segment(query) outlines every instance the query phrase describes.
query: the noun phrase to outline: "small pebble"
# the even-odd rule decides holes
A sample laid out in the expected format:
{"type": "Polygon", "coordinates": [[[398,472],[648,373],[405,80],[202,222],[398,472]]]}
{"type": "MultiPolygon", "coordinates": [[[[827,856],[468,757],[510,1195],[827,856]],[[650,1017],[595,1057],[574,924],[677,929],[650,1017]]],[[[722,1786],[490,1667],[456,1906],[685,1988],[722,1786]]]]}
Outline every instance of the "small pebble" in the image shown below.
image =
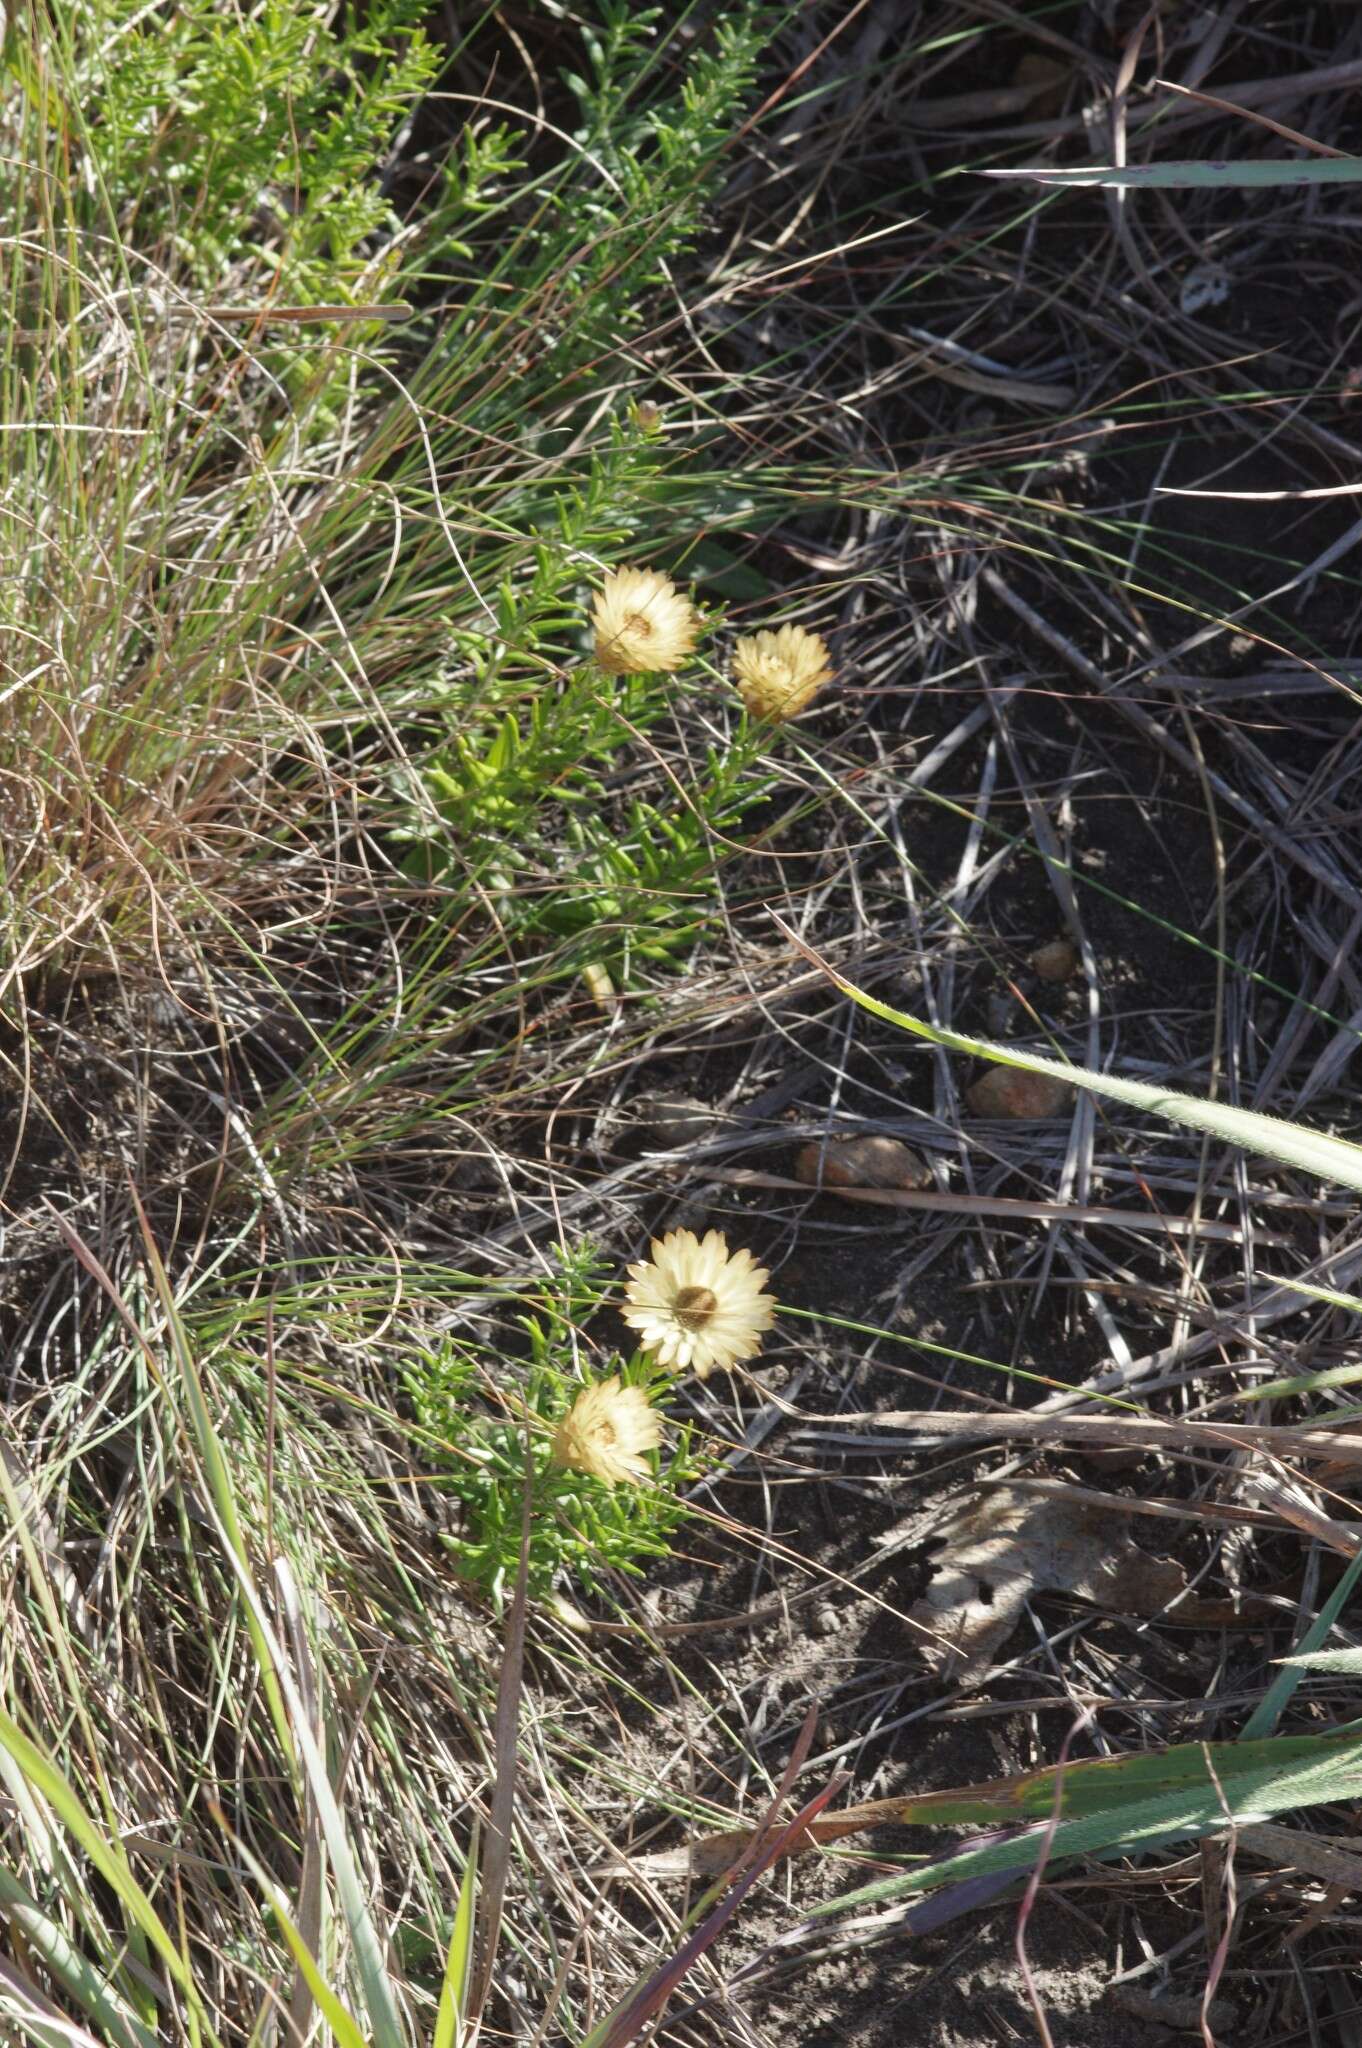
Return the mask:
{"type": "Polygon", "coordinates": [[[966,1090],[966,1100],[972,1112],[979,1117],[1007,1119],[1042,1119],[1058,1115],[1071,1099],[1072,1091],[1070,1085],[1051,1076],[1035,1074],[1019,1068],[996,1066],[990,1068],[966,1090]]]}
{"type": "Polygon", "coordinates": [[[1017,1025],[1018,1008],[1015,998],[1010,992],[995,990],[989,993],[986,1002],[986,1022],[988,1035],[996,1040],[1012,1035],[1017,1025]]]}
{"type": "Polygon", "coordinates": [[[634,1112],[643,1125],[649,1140],[658,1147],[666,1149],[702,1143],[713,1134],[719,1120],[714,1109],[692,1098],[678,1095],[658,1095],[640,1098],[634,1105],[634,1112]]]}
{"type": "Polygon", "coordinates": [[[1071,978],[1078,968],[1079,956],[1077,949],[1069,939],[1060,937],[1050,941],[1037,948],[1030,956],[1030,965],[1037,977],[1048,983],[1061,983],[1071,978]]]}
{"type": "Polygon", "coordinates": [[[921,1156],[897,1140],[880,1134],[831,1139],[826,1146],[817,1140],[802,1147],[796,1159],[796,1177],[809,1186],[919,1189],[930,1185],[931,1175],[921,1156]]]}

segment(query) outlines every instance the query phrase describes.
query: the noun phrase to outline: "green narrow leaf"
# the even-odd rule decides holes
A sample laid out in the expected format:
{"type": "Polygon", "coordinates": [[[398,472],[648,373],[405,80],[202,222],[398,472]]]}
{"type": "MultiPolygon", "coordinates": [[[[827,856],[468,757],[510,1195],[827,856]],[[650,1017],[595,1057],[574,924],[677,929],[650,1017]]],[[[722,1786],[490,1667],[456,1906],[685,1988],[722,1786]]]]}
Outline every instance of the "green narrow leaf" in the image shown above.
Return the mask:
{"type": "Polygon", "coordinates": [[[1185,1782],[1150,1797],[1134,1758],[1102,1759],[1109,1797],[1100,1811],[1060,1822],[1050,1834],[1039,1816],[1022,1834],[928,1864],[911,1873],[867,1886],[814,1907],[807,1918],[814,1921],[979,1876],[1031,1870],[1044,1850],[1049,1870],[1074,1857],[1155,1849],[1179,1841],[1220,1835],[1229,1823],[1244,1825],[1288,1811],[1339,1801],[1355,1801],[1362,1793],[1362,1738],[1352,1734],[1246,1744],[1183,1745],[1158,1760],[1166,1769],[1175,1764],[1185,1782]],[[1214,1759],[1215,1775],[1208,1769],[1207,1747],[1214,1759]]]}
{"type": "MultiPolygon", "coordinates": [[[[1294,1397],[1298,1395],[1352,1384],[1362,1379],[1362,1364],[1323,1369],[1256,1385],[1248,1397],[1257,1400],[1294,1397]]],[[[1362,1314],[1362,1298],[1292,1278],[1264,1276],[1265,1285],[1293,1290],[1321,1303],[1362,1314]]],[[[1337,1409],[1330,1411],[1329,1421],[1336,1422],[1344,1418],[1337,1409]]]]}
{"type": "Polygon", "coordinates": [[[1282,1660],[1287,1667],[1275,1679],[1250,1716],[1243,1732],[1245,1740],[1271,1734],[1304,1675],[1301,1660],[1318,1652],[1362,1575],[1362,1551],[1349,1563],[1326,1602],[1289,1659],[1282,1660]]]}
{"type": "MultiPolygon", "coordinates": [[[[240,1573],[250,1576],[249,1552],[239,1520],[230,1472],[197,1368],[159,1252],[139,1200],[136,1204],[147,1259],[186,1397],[195,1443],[224,1537],[240,1573]]],[[[246,1603],[245,1618],[270,1714],[285,1758],[292,1769],[297,1770],[297,1753],[268,1640],[257,1624],[255,1607],[246,1603]]]]}
{"type": "Polygon", "coordinates": [[[978,174],[999,179],[1028,179],[1049,188],[1104,187],[1138,189],[1208,189],[1213,188],[1274,189],[1362,182],[1362,158],[1323,158],[1306,160],[1176,161],[1129,166],[1037,167],[987,169],[978,174]]]}
{"type": "Polygon", "coordinates": [[[0,1865],[0,1916],[27,1944],[66,1993],[97,2027],[107,2048],[159,2048],[156,2030],[145,2025],[122,2001],[106,1977],[72,1945],[64,1930],[48,1916],[8,1869],[0,1865]]]}
{"type": "Polygon", "coordinates": [[[323,1977],[315,1959],[279,1899],[272,1896],[272,1904],[281,1930],[316,2004],[340,2048],[369,2048],[361,2027],[323,1977]]]}
{"type": "Polygon", "coordinates": [[[1215,1136],[1242,1149],[1282,1161],[1318,1179],[1362,1192],[1362,1145],[1268,1115],[1099,1072],[942,1029],[879,1001],[851,983],[811,949],[777,917],[777,921],[797,948],[863,1009],[913,1035],[950,1050],[1086,1088],[1099,1095],[1215,1136]]]}
{"type": "Polygon", "coordinates": [[[471,1831],[465,1868],[459,1892],[446,1962],[432,2048],[455,2048],[456,2040],[461,2039],[472,1965],[480,1831],[476,1818],[471,1831]]]}
{"type": "MultiPolygon", "coordinates": [[[[243,1597],[254,1611],[260,1632],[274,1663],[294,1726],[298,1749],[323,1833],[341,1907],[355,1953],[370,2029],[364,2048],[409,2048],[387,1973],[385,1955],[365,1895],[322,1753],[309,1723],[306,1708],[243,1562],[225,1545],[225,1559],[234,1572],[243,1597]]],[[[275,1567],[280,1573],[286,1569],[282,1558],[275,1567]]]]}
{"type": "Polygon", "coordinates": [[[383,1949],[367,1903],[323,1757],[308,1721],[306,1709],[269,1621],[251,1571],[248,1551],[238,1518],[228,1468],[158,1251],[139,1206],[145,1249],[185,1385],[209,1487],[208,1507],[218,1529],[224,1560],[235,1578],[244,1606],[249,1635],[288,1761],[301,1769],[315,1801],[340,1902],[357,1960],[371,2032],[366,2048],[407,2048],[406,2036],[388,1978],[383,1949]]]}
{"type": "Polygon", "coordinates": [[[252,1873],[269,1902],[287,1944],[314,2000],[340,2048],[370,2048],[358,2022],[323,1976],[317,1961],[290,1912],[285,1895],[247,1845],[228,1829],[235,1849],[252,1873]]]}
{"type": "Polygon", "coordinates": [[[191,2004],[196,2003],[196,1988],[185,1961],[149,1899],[125,1863],[86,1812],[79,1798],[62,1771],[4,1710],[0,1708],[0,1743],[57,1815],[62,1824],[144,1934],[170,1977],[191,2004]]]}

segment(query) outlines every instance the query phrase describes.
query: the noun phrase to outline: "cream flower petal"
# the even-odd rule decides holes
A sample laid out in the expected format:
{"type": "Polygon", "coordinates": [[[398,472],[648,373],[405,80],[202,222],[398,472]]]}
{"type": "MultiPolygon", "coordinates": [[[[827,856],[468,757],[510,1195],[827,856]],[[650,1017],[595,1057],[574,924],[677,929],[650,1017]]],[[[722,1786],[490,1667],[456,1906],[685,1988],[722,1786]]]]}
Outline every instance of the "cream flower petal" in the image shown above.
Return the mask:
{"type": "Polygon", "coordinates": [[[769,1274],[745,1248],[731,1255],[724,1234],[710,1229],[702,1240],[683,1228],[653,1242],[651,1260],[630,1265],[623,1319],[637,1334],[640,1347],[670,1369],[693,1369],[702,1378],[716,1368],[729,1368],[758,1353],[763,1332],[773,1326],[775,1302],[764,1290],[769,1274]]]}
{"type": "Polygon", "coordinates": [[[551,1456],[553,1464],[594,1476],[608,1484],[637,1484],[651,1475],[645,1453],[657,1448],[662,1440],[662,1422],[640,1387],[623,1387],[618,1375],[585,1388],[555,1431],[551,1456]]]}
{"type": "Polygon", "coordinates": [[[601,668],[612,674],[670,673],[681,667],[694,648],[700,625],[693,607],[666,576],[651,570],[626,568],[608,572],[592,603],[595,660],[601,668]]]}
{"type": "Polygon", "coordinates": [[[828,649],[822,637],[795,625],[738,638],[733,651],[733,673],[745,706],[753,716],[777,720],[794,717],[808,705],[834,674],[828,649]]]}

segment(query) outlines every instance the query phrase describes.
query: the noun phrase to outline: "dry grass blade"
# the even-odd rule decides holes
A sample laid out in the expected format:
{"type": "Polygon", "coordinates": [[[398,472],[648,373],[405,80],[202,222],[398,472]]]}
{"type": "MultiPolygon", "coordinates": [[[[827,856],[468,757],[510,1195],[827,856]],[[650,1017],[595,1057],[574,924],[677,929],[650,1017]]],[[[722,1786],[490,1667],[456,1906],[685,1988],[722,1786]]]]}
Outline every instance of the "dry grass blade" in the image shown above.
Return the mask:
{"type": "MultiPolygon", "coordinates": [[[[1243,1228],[1211,1219],[1189,1219],[1178,1216],[1155,1216],[1099,1204],[974,1195],[964,1192],[840,1186],[828,1189],[841,1201],[906,1211],[1022,1221],[1115,1224],[1143,1235],[1172,1238],[1199,1236],[1225,1243],[1244,1243],[1243,1228]]],[[[704,1179],[733,1185],[807,1193],[807,1183],[795,1178],[763,1173],[753,1169],[712,1167],[704,1170],[704,1179]]],[[[1284,1241],[1261,1229],[1254,1232],[1255,1243],[1268,1245],[1284,1241]]]]}
{"type": "Polygon", "coordinates": [[[834,1778],[785,1825],[778,1828],[775,1819],[806,1758],[813,1736],[816,1717],[812,1709],[803,1725],[765,1819],[756,1830],[724,1838],[728,1853],[719,1867],[725,1873],[719,1885],[702,1900],[691,1917],[699,1922],[680,1949],[593,2031],[581,2048],[626,2048],[655,2015],[661,2012],[675,1989],[716,1940],[762,1874],[809,1839],[824,1808],[841,1788],[842,1781],[834,1778]],[[727,1890],[721,1903],[708,1910],[719,1892],[727,1890]]]}
{"type": "Polygon", "coordinates": [[[520,1560],[511,1599],[507,1605],[504,1642],[494,1724],[494,1777],[477,1893],[477,1946],[466,2007],[467,2039],[476,2040],[491,1989],[510,1873],[519,1768],[519,1729],[528,1610],[528,1570],[532,1528],[531,1461],[527,1455],[522,1510],[520,1560]]]}
{"type": "Polygon", "coordinates": [[[1212,1423],[1138,1415],[1079,1416],[1071,1413],[999,1411],[956,1413],[940,1410],[888,1410],[802,1416],[805,1425],[867,1425],[900,1430],[913,1445],[982,1441],[1066,1441],[1094,1446],[1160,1449],[1253,1450],[1278,1460],[1309,1459],[1346,1467],[1362,1467],[1362,1433],[1341,1425],[1337,1430],[1283,1425],[1212,1423]]]}

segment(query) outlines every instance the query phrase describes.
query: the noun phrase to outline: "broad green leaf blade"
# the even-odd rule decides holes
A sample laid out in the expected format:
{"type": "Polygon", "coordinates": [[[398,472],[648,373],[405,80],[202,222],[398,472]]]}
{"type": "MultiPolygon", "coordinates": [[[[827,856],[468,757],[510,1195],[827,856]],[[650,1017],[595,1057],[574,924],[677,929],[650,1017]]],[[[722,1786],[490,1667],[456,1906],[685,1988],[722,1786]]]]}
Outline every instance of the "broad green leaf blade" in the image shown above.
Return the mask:
{"type": "Polygon", "coordinates": [[[471,1831],[464,1873],[459,1892],[446,1962],[432,2048],[453,2048],[462,2035],[472,1963],[480,1831],[475,1818],[471,1831]]]}
{"type": "Polygon", "coordinates": [[[813,1921],[979,1876],[1031,1870],[1044,1851],[1048,1869],[1075,1857],[1155,1849],[1170,1843],[1221,1834],[1226,1826],[1273,1818],[1283,1812],[1338,1801],[1355,1801],[1362,1793],[1362,1736],[1352,1734],[1245,1744],[1183,1745],[1154,1761],[1183,1781],[1149,1796],[1141,1757],[1100,1760],[1100,1765],[1070,1766],[1076,1775],[1102,1769],[1107,1802],[1089,1815],[1061,1821],[1050,1835],[1038,1817],[1023,1834],[929,1864],[909,1874],[867,1886],[813,1908],[807,1918],[813,1921]],[[1216,1775],[1208,1766],[1208,1748],[1216,1775]]]}
{"type": "Polygon", "coordinates": [[[1187,1743],[1163,1750],[1042,1767],[1013,1778],[905,1799],[876,1802],[882,1809],[894,1808],[897,1821],[937,1825],[1050,1819],[1058,1797],[1062,1820],[1113,1813],[1120,1805],[1181,1794],[1206,1782],[1208,1759],[1216,1774],[1277,1773],[1291,1766],[1324,1762],[1333,1744],[1343,1757],[1339,1768],[1348,1769],[1353,1748],[1362,1783],[1362,1736],[1350,1732],[1323,1737],[1313,1735],[1213,1743],[1187,1743]]]}
{"type": "Polygon", "coordinates": [[[1170,162],[1118,167],[1085,166],[1069,168],[1030,167],[983,170],[980,175],[1003,179],[1028,179],[1050,188],[1104,187],[1138,189],[1206,189],[1213,188],[1274,189],[1362,182],[1362,158],[1321,158],[1295,162],[1280,160],[1211,160],[1170,162]]]}
{"type": "Polygon", "coordinates": [[[952,1051],[1088,1088],[1094,1093],[1206,1133],[1251,1152],[1276,1159],[1319,1179],[1362,1192],[1362,1145],[1267,1115],[1100,1072],[945,1030],[881,1002],[845,979],[782,923],[782,928],[806,956],[863,1009],[913,1035],[952,1051]]]}

